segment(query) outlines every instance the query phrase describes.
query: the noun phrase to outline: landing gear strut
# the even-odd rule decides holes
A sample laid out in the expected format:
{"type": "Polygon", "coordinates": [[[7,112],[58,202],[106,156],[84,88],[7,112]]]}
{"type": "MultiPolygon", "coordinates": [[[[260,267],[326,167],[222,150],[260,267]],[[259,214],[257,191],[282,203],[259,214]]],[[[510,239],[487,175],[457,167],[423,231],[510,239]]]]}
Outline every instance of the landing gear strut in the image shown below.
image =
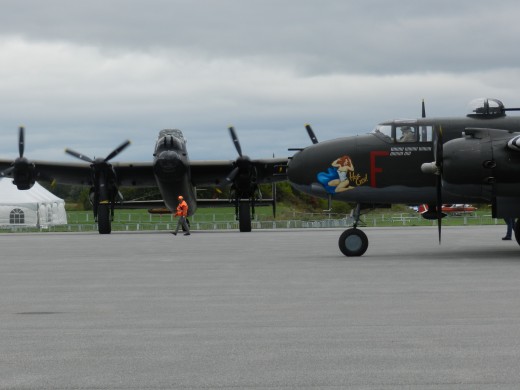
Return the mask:
{"type": "Polygon", "coordinates": [[[352,257],[357,256],[362,256],[366,251],[368,247],[368,239],[365,233],[357,228],[359,221],[361,213],[361,206],[362,205],[358,204],[355,209],[353,215],[355,220],[353,227],[344,231],[341,235],[338,243],[340,251],[346,256],[352,257]]]}
{"type": "Polygon", "coordinates": [[[250,202],[248,201],[239,201],[238,214],[239,224],[239,228],[240,232],[251,232],[252,229],[251,224],[251,215],[250,202]]]}
{"type": "Polygon", "coordinates": [[[110,208],[108,204],[100,204],[97,209],[98,230],[100,234],[110,234],[111,232],[111,225],[110,208]]]}
{"type": "Polygon", "coordinates": [[[520,245],[520,218],[518,218],[515,220],[514,227],[514,232],[515,238],[518,244],[520,245]]]}

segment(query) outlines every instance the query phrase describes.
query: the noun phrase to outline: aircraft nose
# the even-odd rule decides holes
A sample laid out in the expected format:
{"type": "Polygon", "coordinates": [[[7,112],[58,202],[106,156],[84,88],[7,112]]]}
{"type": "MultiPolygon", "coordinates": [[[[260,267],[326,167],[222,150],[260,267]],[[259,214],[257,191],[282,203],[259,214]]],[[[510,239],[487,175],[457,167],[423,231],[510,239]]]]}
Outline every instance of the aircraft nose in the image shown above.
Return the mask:
{"type": "Polygon", "coordinates": [[[163,180],[171,179],[177,177],[181,177],[185,173],[187,169],[185,164],[183,160],[180,155],[176,151],[162,151],[157,157],[154,163],[154,170],[155,174],[163,180]]]}
{"type": "Polygon", "coordinates": [[[309,168],[305,158],[305,150],[302,150],[293,155],[288,164],[287,168],[287,172],[288,178],[291,183],[298,184],[306,184],[306,181],[308,181],[308,174],[309,168]]]}
{"type": "Polygon", "coordinates": [[[289,161],[287,171],[288,179],[293,187],[299,191],[316,196],[324,196],[324,190],[322,186],[317,184],[316,173],[320,166],[320,161],[316,158],[316,154],[314,152],[314,146],[309,146],[309,147],[296,153],[289,161]]]}

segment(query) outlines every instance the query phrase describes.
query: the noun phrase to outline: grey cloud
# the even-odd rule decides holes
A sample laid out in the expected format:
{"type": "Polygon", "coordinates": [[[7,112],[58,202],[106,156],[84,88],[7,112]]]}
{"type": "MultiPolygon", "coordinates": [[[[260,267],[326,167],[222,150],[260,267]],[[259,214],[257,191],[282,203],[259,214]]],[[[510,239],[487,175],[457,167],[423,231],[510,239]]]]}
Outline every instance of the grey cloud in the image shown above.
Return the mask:
{"type": "Polygon", "coordinates": [[[233,158],[236,154],[225,129],[230,123],[235,125],[244,148],[253,158],[288,155],[287,148],[306,146],[309,141],[302,124],[311,121],[320,140],[367,132],[378,122],[399,117],[416,117],[420,115],[420,99],[426,98],[428,116],[464,115],[467,101],[480,96],[498,97],[508,105],[519,103],[520,73],[518,69],[519,57],[512,41],[520,32],[515,19],[520,8],[516,1],[503,1],[492,4],[488,1],[405,0],[395,1],[295,0],[135,1],[3,0],[0,17],[0,76],[3,80],[0,92],[0,154],[6,158],[16,155],[16,129],[19,124],[27,125],[27,150],[31,158],[70,160],[60,150],[71,147],[91,156],[106,154],[128,137],[134,142],[120,159],[149,161],[157,131],[167,127],[180,127],[189,139],[190,158],[233,158]]]}
{"type": "Polygon", "coordinates": [[[171,49],[179,50],[186,55],[195,54],[209,58],[243,58],[258,57],[268,62],[284,64],[307,74],[338,73],[357,73],[400,74],[412,72],[460,72],[489,69],[497,65],[497,57],[504,67],[515,66],[520,59],[514,46],[514,37],[520,34],[520,26],[515,22],[520,6],[516,1],[503,1],[492,4],[488,1],[404,0],[393,2],[382,0],[355,1],[333,0],[325,1],[266,0],[258,1],[221,0],[168,1],[164,0],[140,1],[126,1],[122,0],[78,2],[62,0],[46,1],[26,1],[4,0],[0,21],[0,34],[21,35],[30,40],[62,40],[114,50],[149,51],[171,49]]]}

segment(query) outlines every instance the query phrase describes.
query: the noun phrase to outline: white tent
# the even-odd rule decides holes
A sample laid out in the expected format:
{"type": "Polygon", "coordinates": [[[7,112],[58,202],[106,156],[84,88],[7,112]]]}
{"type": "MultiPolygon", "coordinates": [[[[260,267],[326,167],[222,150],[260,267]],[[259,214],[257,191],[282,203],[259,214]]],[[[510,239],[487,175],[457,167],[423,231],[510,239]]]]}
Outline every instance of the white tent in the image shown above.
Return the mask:
{"type": "Polygon", "coordinates": [[[0,179],[0,226],[4,227],[27,226],[43,228],[53,225],[58,225],[67,224],[67,219],[64,200],[59,198],[47,190],[36,182],[32,188],[28,190],[20,190],[13,184],[11,179],[5,178],[0,179]]]}

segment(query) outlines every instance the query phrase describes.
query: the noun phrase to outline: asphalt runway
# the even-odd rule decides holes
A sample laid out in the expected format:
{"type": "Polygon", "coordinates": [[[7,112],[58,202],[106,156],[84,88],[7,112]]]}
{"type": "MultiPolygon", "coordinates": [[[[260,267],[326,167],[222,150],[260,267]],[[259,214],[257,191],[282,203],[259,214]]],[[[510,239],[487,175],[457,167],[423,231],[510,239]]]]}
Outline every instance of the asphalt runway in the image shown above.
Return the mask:
{"type": "Polygon", "coordinates": [[[165,233],[117,233],[107,236],[90,233],[0,234],[0,389],[382,389],[519,389],[520,381],[520,248],[515,241],[502,242],[505,226],[443,228],[443,243],[438,245],[436,227],[366,228],[370,245],[364,257],[350,259],[340,254],[337,243],[341,230],[290,230],[239,232],[194,232],[189,238],[165,233]]]}

